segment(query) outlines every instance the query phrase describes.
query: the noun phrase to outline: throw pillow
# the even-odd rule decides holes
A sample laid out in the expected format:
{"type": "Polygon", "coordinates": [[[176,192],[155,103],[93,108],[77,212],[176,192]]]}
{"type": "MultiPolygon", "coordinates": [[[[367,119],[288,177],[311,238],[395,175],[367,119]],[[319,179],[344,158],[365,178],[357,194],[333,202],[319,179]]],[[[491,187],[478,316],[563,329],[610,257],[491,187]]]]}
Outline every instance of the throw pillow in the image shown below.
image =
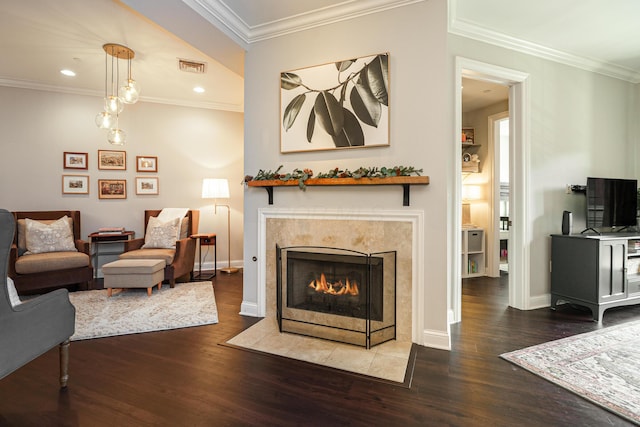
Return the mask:
{"type": "Polygon", "coordinates": [[[22,302],[19,297],[17,292],[13,281],[11,278],[7,277],[7,288],[10,302],[12,306],[13,307],[14,307],[22,303],[22,302]]]}
{"type": "Polygon", "coordinates": [[[50,224],[45,224],[41,222],[26,218],[26,245],[28,253],[34,254],[51,252],[72,251],[77,251],[74,242],[73,233],[69,223],[69,218],[65,216],[50,224]]]}
{"type": "Polygon", "coordinates": [[[180,219],[178,218],[173,219],[166,222],[163,222],[156,217],[150,217],[147,227],[145,238],[145,243],[141,248],[168,248],[172,249],[175,248],[180,224],[180,219]]]}
{"type": "MultiPolygon", "coordinates": [[[[26,219],[17,219],[18,228],[17,232],[18,236],[17,242],[18,250],[18,256],[22,256],[27,250],[26,245],[26,219]]],[[[54,219],[49,220],[45,219],[43,220],[37,220],[44,224],[50,224],[58,220],[54,219]]],[[[65,216],[69,224],[70,229],[73,230],[73,220],[71,217],[65,216]]]]}

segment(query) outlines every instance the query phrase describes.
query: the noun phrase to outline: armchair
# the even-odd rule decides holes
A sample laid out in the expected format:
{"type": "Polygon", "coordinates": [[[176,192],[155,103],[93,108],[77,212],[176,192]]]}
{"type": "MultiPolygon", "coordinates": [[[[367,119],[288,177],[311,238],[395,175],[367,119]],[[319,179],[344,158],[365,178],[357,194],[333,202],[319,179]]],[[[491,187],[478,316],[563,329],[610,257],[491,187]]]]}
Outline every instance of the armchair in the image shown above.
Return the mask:
{"type": "MultiPolygon", "coordinates": [[[[199,222],[199,210],[189,210],[183,220],[181,225],[180,238],[176,242],[175,249],[171,248],[142,248],[145,243],[145,238],[134,239],[124,242],[124,252],[120,255],[119,259],[160,259],[166,261],[166,266],[164,270],[164,280],[169,282],[171,288],[175,287],[176,280],[188,276],[192,280],[194,267],[196,247],[196,241],[188,236],[197,233],[199,222]]],[[[150,218],[158,216],[161,210],[145,210],[145,217],[144,221],[146,234],[150,218]]]]}
{"type": "Polygon", "coordinates": [[[19,294],[33,293],[47,289],[79,285],[84,289],[92,289],[93,279],[93,269],[91,261],[89,242],[81,240],[81,224],[79,211],[34,211],[30,212],[12,212],[15,220],[14,231],[14,238],[9,257],[8,275],[13,279],[16,288],[19,294]],[[71,220],[71,225],[76,251],[66,251],[26,254],[26,219],[36,220],[45,223],[51,223],[67,215],[71,220]]]}
{"type": "Polygon", "coordinates": [[[7,278],[9,255],[11,250],[15,227],[14,217],[7,210],[0,210],[0,325],[0,380],[22,366],[46,352],[55,346],[59,344],[60,356],[60,384],[62,388],[66,387],[68,378],[68,366],[69,338],[73,335],[75,327],[75,309],[69,300],[67,289],[59,289],[32,299],[27,303],[12,305],[7,286],[7,278]]]}

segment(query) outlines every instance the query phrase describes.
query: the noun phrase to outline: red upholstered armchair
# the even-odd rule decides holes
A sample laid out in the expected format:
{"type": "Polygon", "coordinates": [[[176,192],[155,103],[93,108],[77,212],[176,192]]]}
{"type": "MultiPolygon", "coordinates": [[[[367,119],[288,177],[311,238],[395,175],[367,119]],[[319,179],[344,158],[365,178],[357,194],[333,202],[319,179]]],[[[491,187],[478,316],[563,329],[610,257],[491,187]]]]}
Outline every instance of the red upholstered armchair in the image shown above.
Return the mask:
{"type": "Polygon", "coordinates": [[[93,284],[93,269],[91,261],[89,242],[81,240],[81,224],[79,211],[22,211],[20,212],[11,212],[15,220],[15,233],[9,256],[8,275],[13,279],[17,291],[22,294],[34,293],[49,289],[77,287],[81,289],[91,289],[93,284]],[[27,245],[27,232],[26,219],[34,220],[41,224],[49,225],[66,216],[70,219],[70,226],[73,234],[71,248],[58,250],[54,247],[38,253],[29,253],[27,245]]]}
{"type": "MultiPolygon", "coordinates": [[[[183,278],[191,280],[193,276],[196,248],[196,241],[188,236],[197,233],[199,222],[199,210],[189,210],[183,219],[181,224],[180,237],[176,242],[175,248],[142,248],[145,243],[145,238],[140,238],[127,241],[124,244],[124,252],[120,255],[120,259],[160,259],[166,261],[164,280],[169,282],[170,287],[174,287],[177,279],[183,278]]],[[[151,217],[156,217],[160,214],[161,210],[146,210],[144,219],[145,229],[145,236],[147,233],[147,229],[151,217]]]]}

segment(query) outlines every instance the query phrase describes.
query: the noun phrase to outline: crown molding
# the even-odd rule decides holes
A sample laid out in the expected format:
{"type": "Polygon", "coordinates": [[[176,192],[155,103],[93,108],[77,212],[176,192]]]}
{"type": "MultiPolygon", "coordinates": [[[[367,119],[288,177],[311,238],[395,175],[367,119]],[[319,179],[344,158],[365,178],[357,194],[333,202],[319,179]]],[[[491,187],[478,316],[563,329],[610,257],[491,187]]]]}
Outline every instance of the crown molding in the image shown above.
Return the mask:
{"type": "Polygon", "coordinates": [[[188,6],[234,41],[247,50],[250,42],[249,37],[249,28],[245,22],[241,19],[230,9],[223,3],[219,0],[181,0],[188,6]]]}
{"type": "Polygon", "coordinates": [[[228,36],[235,40],[247,49],[253,43],[309,29],[359,17],[429,0],[361,0],[357,2],[349,1],[301,14],[254,26],[250,26],[231,10],[223,0],[182,0],[185,3],[211,23],[215,25],[228,36]]]}
{"type": "Polygon", "coordinates": [[[448,29],[449,33],[461,36],[548,60],[630,82],[635,83],[640,83],[640,73],[630,69],[594,59],[576,55],[533,43],[482,27],[476,24],[457,17],[457,0],[449,0],[449,16],[448,29]]]}
{"type": "MultiPolygon", "coordinates": [[[[88,96],[103,98],[105,93],[99,91],[43,84],[38,82],[10,79],[0,77],[0,86],[51,92],[77,95],[88,96]]],[[[141,96],[139,102],[146,102],[185,107],[237,112],[244,113],[244,106],[241,104],[219,103],[211,102],[198,102],[182,100],[163,98],[147,97],[141,96]]]]}

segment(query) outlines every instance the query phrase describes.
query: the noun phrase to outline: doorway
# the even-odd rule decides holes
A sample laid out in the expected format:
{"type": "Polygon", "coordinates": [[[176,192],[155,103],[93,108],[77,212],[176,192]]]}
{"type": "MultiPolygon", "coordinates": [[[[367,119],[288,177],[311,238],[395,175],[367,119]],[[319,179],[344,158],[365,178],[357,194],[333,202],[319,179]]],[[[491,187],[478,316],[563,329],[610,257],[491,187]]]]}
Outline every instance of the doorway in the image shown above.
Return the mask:
{"type": "MultiPolygon", "coordinates": [[[[520,309],[528,309],[530,296],[529,260],[527,238],[531,225],[527,214],[528,196],[527,192],[529,171],[528,156],[528,74],[513,70],[460,57],[456,57],[455,100],[455,134],[457,142],[461,140],[462,120],[462,84],[463,78],[487,81],[504,85],[509,88],[509,153],[510,175],[509,215],[512,226],[509,231],[509,306],[520,309]]],[[[460,208],[462,204],[462,162],[457,160],[453,179],[455,196],[453,209],[455,213],[453,217],[451,256],[451,260],[459,260],[461,251],[462,213],[460,208]]],[[[451,309],[450,321],[453,323],[461,321],[461,293],[462,283],[460,262],[456,262],[453,269],[449,289],[451,309]]],[[[462,144],[454,144],[455,159],[462,159],[462,144]]]]}
{"type": "Polygon", "coordinates": [[[509,112],[505,111],[488,117],[489,140],[493,143],[491,149],[494,158],[492,174],[493,178],[491,205],[493,228],[495,232],[488,244],[488,275],[492,277],[508,274],[509,232],[511,225],[511,221],[509,209],[510,201],[510,189],[509,136],[509,112]]]}

